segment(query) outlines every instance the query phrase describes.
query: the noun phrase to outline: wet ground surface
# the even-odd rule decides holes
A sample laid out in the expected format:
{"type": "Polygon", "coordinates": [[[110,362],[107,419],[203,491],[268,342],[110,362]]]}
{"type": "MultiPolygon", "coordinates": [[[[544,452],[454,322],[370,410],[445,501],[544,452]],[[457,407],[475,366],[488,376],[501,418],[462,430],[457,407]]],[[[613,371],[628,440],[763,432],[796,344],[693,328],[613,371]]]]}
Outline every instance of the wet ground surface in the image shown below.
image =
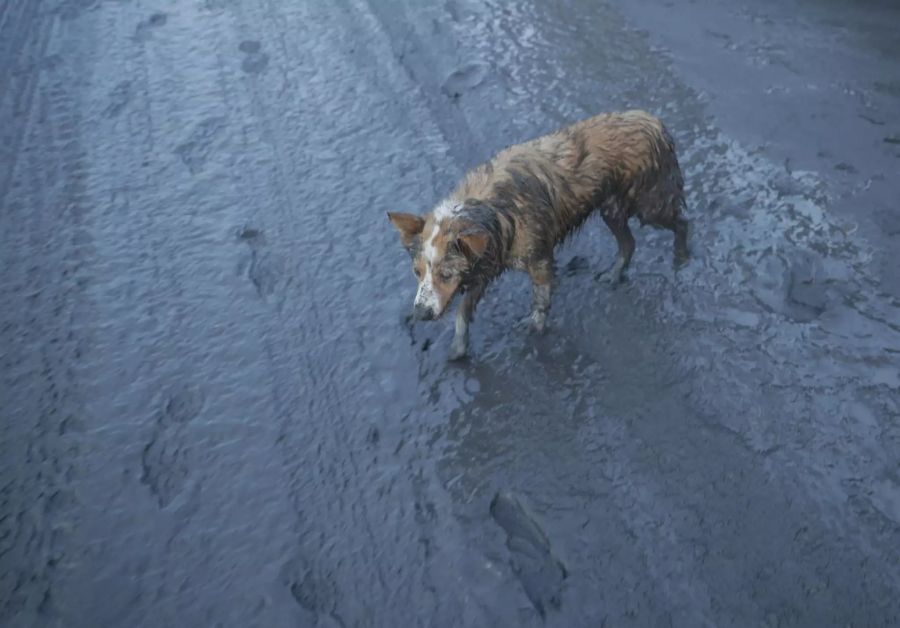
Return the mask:
{"type": "Polygon", "coordinates": [[[262,0],[8,0],[0,6],[0,397],[0,623],[4,626],[887,626],[900,624],[900,182],[900,11],[887,2],[666,2],[341,0],[335,3],[262,0]],[[526,280],[510,274],[491,288],[473,328],[472,360],[448,365],[450,322],[403,328],[415,281],[384,211],[426,211],[469,168],[500,148],[602,110],[643,107],[663,117],[678,141],[689,192],[693,260],[677,273],[671,268],[671,236],[642,229],[628,283],[613,291],[592,276],[614,258],[614,241],[598,220],[559,253],[560,279],[548,335],[536,339],[513,328],[530,304],[526,280]]]}

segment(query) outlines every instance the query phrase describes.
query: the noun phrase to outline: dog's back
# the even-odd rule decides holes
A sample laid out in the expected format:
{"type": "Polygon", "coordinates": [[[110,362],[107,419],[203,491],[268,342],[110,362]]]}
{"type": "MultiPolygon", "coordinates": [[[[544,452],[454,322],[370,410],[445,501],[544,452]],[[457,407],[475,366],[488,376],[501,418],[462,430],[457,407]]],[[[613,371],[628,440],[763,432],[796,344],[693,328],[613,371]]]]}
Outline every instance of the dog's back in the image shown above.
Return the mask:
{"type": "Polygon", "coordinates": [[[502,213],[514,229],[513,256],[527,255],[530,251],[552,247],[574,231],[597,208],[613,220],[637,216],[641,222],[671,229],[678,219],[683,202],[683,182],[672,139],[662,123],[655,117],[642,110],[598,115],[555,132],[501,151],[492,160],[470,171],[451,196],[460,202],[482,201],[502,213]]]}

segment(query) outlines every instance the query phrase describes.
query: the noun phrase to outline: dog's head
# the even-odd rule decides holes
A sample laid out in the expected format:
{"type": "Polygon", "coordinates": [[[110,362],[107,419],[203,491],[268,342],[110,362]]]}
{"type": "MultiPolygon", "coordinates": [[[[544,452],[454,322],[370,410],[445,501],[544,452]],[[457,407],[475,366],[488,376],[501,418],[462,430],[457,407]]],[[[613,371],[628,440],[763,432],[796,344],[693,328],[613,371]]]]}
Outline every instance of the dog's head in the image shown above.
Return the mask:
{"type": "Polygon", "coordinates": [[[414,316],[420,320],[433,320],[442,316],[455,295],[465,284],[465,280],[479,258],[485,253],[490,240],[488,232],[459,215],[435,211],[424,216],[401,213],[388,213],[388,218],[400,233],[401,242],[413,260],[413,271],[419,284],[414,303],[414,316]]]}

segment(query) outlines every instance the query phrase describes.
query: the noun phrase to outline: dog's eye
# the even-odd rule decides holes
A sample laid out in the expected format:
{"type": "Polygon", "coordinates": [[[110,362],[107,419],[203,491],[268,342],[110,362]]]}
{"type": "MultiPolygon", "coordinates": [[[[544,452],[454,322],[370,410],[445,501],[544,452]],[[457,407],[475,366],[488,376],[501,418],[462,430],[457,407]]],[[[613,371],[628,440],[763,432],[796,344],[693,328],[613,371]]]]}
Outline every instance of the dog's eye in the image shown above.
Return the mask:
{"type": "Polygon", "coordinates": [[[414,267],[413,270],[414,273],[417,278],[421,278],[421,271],[418,267],[414,267]]]}
{"type": "Polygon", "coordinates": [[[447,270],[442,270],[439,275],[439,279],[443,282],[447,282],[449,281],[453,278],[453,274],[452,272],[447,270]]]}

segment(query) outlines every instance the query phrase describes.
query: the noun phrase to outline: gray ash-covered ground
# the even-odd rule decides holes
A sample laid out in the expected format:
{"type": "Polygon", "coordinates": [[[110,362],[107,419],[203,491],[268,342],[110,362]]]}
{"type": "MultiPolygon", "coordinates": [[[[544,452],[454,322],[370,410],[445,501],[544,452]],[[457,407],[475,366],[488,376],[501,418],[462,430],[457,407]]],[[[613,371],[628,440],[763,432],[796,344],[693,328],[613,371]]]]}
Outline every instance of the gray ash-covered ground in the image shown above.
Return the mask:
{"type": "Polygon", "coordinates": [[[6,0],[0,10],[0,625],[13,627],[176,626],[900,626],[900,10],[890,2],[586,0],[277,2],[273,0],[6,0]],[[535,339],[515,327],[530,303],[527,279],[510,274],[490,289],[473,326],[472,360],[459,366],[445,362],[452,323],[420,324],[411,335],[401,322],[412,301],[414,279],[384,211],[426,211],[471,166],[503,147],[603,110],[642,107],[660,116],[676,137],[686,177],[694,259],[677,273],[671,266],[671,234],[642,229],[628,282],[614,291],[593,276],[613,260],[615,241],[597,219],[559,253],[560,279],[547,336],[535,339]]]}

